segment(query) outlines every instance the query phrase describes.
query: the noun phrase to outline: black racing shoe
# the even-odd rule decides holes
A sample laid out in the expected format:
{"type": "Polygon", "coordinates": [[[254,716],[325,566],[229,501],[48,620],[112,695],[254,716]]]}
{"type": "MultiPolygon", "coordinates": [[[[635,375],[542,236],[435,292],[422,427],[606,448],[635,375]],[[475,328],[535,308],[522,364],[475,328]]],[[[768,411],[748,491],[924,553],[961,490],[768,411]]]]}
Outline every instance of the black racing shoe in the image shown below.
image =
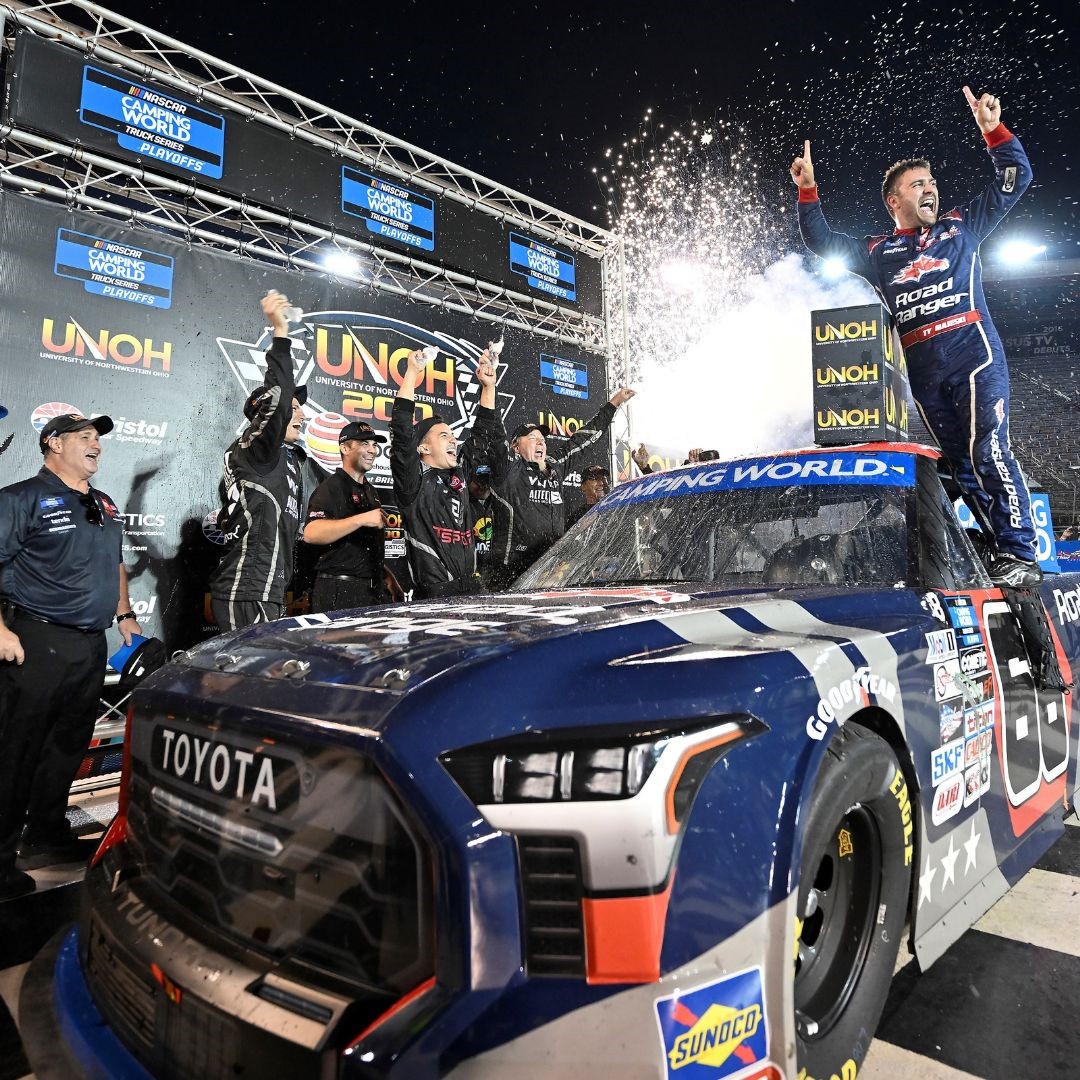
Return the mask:
{"type": "Polygon", "coordinates": [[[1043,574],[1037,563],[1023,560],[1004,552],[996,556],[990,563],[988,569],[989,575],[994,584],[1011,587],[1030,587],[1042,582],[1043,574]]]}
{"type": "Polygon", "coordinates": [[[14,899],[36,891],[36,882],[32,876],[17,869],[12,868],[0,873],[0,902],[14,899]]]}

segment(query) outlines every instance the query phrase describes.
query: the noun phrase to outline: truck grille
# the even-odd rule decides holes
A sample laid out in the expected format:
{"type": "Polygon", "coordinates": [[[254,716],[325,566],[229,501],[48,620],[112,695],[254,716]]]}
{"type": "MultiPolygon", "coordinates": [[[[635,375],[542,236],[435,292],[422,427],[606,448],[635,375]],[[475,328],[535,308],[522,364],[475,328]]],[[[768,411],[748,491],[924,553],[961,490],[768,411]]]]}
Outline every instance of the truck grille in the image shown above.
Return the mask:
{"type": "Polygon", "coordinates": [[[586,968],[582,907],[583,889],[579,847],[572,837],[519,835],[517,841],[523,893],[526,936],[526,963],[529,976],[584,977],[586,968]]]}
{"type": "Polygon", "coordinates": [[[172,1007],[165,999],[165,994],[152,981],[138,977],[111,946],[94,918],[88,923],[87,974],[98,1007],[108,1022],[136,1056],[161,1080],[181,1080],[196,1076],[210,1080],[234,1080],[246,1072],[235,1025],[221,1013],[208,1008],[189,996],[180,1007],[172,1007]]]}
{"type": "Polygon", "coordinates": [[[240,946],[366,987],[401,992],[433,973],[430,857],[422,837],[379,772],[360,754],[336,746],[264,744],[169,717],[166,723],[150,719],[135,726],[129,812],[129,845],[146,882],[157,888],[168,905],[178,905],[240,946]],[[265,758],[273,758],[272,795],[252,799],[256,774],[265,758]],[[227,756],[248,762],[251,772],[228,775],[227,756]],[[201,753],[202,769],[195,772],[196,753],[201,753]],[[183,758],[168,755],[183,745],[183,758]]]}

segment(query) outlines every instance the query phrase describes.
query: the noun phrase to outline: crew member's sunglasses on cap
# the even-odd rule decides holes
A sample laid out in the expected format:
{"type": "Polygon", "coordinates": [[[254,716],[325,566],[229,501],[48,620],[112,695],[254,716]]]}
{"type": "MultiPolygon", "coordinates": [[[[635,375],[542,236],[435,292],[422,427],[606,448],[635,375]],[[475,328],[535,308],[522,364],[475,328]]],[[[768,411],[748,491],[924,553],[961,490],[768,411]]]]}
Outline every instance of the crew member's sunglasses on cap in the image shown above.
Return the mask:
{"type": "Polygon", "coordinates": [[[78,499],[79,503],[85,508],[87,522],[98,527],[103,527],[103,513],[94,496],[92,490],[80,495],[78,499]]]}

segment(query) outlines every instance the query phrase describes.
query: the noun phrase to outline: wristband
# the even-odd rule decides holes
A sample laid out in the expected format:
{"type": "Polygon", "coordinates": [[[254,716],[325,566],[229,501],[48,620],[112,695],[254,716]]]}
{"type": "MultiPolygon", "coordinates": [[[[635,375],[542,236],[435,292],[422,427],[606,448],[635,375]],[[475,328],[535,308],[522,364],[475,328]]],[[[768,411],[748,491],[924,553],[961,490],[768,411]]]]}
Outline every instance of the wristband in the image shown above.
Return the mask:
{"type": "Polygon", "coordinates": [[[115,620],[117,624],[128,619],[136,620],[138,618],[132,610],[116,615],[115,620]]]}

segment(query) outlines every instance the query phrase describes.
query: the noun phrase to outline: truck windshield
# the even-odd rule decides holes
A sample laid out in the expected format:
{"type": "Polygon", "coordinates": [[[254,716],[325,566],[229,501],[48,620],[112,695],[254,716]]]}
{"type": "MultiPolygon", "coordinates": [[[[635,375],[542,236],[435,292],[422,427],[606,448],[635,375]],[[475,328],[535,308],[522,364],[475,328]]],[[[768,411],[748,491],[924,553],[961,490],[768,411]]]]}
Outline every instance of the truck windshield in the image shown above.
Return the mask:
{"type": "Polygon", "coordinates": [[[791,486],[745,487],[735,490],[710,490],[613,501],[611,496],[586,516],[517,581],[517,589],[534,590],[632,582],[699,582],[734,587],[798,584],[901,586],[913,581],[909,522],[913,511],[912,487],[850,484],[802,484],[791,486]]]}

